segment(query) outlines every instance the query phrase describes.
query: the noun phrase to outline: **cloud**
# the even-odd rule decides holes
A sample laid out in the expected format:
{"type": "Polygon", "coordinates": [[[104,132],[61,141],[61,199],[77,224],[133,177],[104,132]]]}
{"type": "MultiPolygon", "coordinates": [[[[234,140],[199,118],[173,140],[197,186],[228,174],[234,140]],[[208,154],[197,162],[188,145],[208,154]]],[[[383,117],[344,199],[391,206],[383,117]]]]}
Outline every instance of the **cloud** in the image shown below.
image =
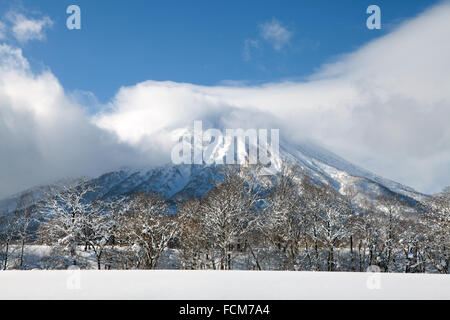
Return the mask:
{"type": "Polygon", "coordinates": [[[46,16],[39,19],[28,18],[24,15],[20,13],[13,12],[9,12],[6,16],[7,20],[11,23],[11,30],[13,35],[19,42],[24,43],[33,40],[45,40],[45,29],[52,26],[53,22],[50,18],[46,16]]]}
{"type": "Polygon", "coordinates": [[[281,25],[279,21],[275,19],[274,20],[259,25],[260,33],[261,37],[267,41],[271,43],[275,50],[279,51],[280,50],[289,43],[292,36],[292,32],[285,27],[281,25]]]}
{"type": "Polygon", "coordinates": [[[263,40],[249,39],[244,40],[244,46],[242,56],[243,60],[247,62],[251,60],[252,56],[252,50],[261,48],[260,43],[264,41],[269,43],[274,49],[274,50],[279,51],[289,43],[292,36],[292,31],[287,30],[278,20],[274,19],[259,25],[258,26],[260,32],[259,37],[263,40]]]}
{"type": "Polygon", "coordinates": [[[29,65],[27,60],[23,57],[21,49],[11,47],[5,44],[0,44],[0,69],[4,72],[12,72],[10,71],[24,72],[29,69],[29,65]]]}
{"type": "Polygon", "coordinates": [[[7,29],[5,24],[4,23],[0,21],[0,40],[2,40],[6,38],[6,33],[7,29]]]}
{"type": "Polygon", "coordinates": [[[47,71],[37,74],[31,72],[27,61],[23,56],[21,50],[1,43],[0,51],[0,198],[36,185],[51,183],[62,178],[69,177],[94,176],[119,167],[125,164],[140,165],[139,161],[143,156],[128,146],[119,143],[114,136],[92,124],[91,120],[80,105],[68,98],[59,82],[51,72],[47,71]]]}
{"type": "Polygon", "coordinates": [[[249,61],[251,58],[251,52],[252,48],[259,48],[259,41],[257,40],[250,39],[246,39],[244,42],[243,57],[244,61],[249,61]]]}
{"type": "Polygon", "coordinates": [[[450,79],[450,43],[441,39],[450,39],[450,3],[446,2],[406,22],[389,34],[369,43],[353,53],[340,57],[334,62],[324,66],[306,82],[271,83],[258,86],[220,86],[210,87],[168,82],[147,82],[121,90],[109,114],[103,114],[98,123],[103,127],[116,132],[125,141],[136,143],[142,136],[151,137],[154,130],[161,131],[186,124],[195,119],[213,119],[222,126],[254,126],[280,127],[282,137],[300,143],[305,139],[315,140],[347,159],[386,177],[416,188],[424,192],[437,192],[450,181],[450,79]]]}
{"type": "MultiPolygon", "coordinates": [[[[337,58],[335,62],[325,65],[307,81],[271,83],[255,86],[240,84],[229,86],[201,86],[183,83],[149,81],[122,88],[102,111],[94,115],[87,114],[79,100],[66,93],[54,75],[48,71],[37,74],[32,73],[20,50],[6,45],[0,45],[0,191],[0,197],[36,184],[45,183],[66,176],[94,175],[125,165],[161,164],[169,159],[174,133],[179,128],[191,127],[194,120],[204,120],[204,125],[219,128],[280,128],[281,138],[297,144],[308,138],[316,141],[347,159],[386,177],[427,192],[437,192],[450,181],[450,74],[450,42],[441,40],[450,38],[450,2],[445,2],[404,23],[387,35],[369,43],[352,53],[337,58]]],[[[82,94],[87,102],[92,100],[89,94],[82,94]]]]}

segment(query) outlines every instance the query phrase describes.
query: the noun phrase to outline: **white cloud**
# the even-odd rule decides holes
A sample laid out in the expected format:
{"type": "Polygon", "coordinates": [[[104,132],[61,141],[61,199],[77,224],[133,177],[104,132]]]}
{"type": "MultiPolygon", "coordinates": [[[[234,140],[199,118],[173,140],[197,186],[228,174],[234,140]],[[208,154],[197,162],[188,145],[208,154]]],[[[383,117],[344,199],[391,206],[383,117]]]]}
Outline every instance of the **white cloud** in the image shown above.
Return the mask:
{"type": "Polygon", "coordinates": [[[251,50],[254,48],[259,48],[259,40],[247,39],[244,41],[244,45],[243,56],[244,61],[249,61],[251,58],[251,50]]]}
{"type": "Polygon", "coordinates": [[[261,37],[272,44],[275,50],[279,51],[286,45],[289,43],[292,36],[292,32],[285,27],[277,20],[273,18],[273,20],[260,25],[259,26],[261,37]]]}
{"type": "Polygon", "coordinates": [[[24,43],[33,40],[45,40],[45,29],[52,26],[53,22],[50,18],[46,16],[40,19],[36,19],[28,18],[24,15],[20,13],[10,12],[7,15],[7,19],[12,25],[12,33],[15,38],[20,42],[24,43]]]}
{"type": "Polygon", "coordinates": [[[6,38],[6,33],[7,29],[5,24],[4,23],[0,21],[0,40],[2,40],[6,38]]]}
{"type": "Polygon", "coordinates": [[[61,178],[100,174],[106,170],[112,170],[124,164],[138,164],[142,156],[129,147],[118,143],[116,138],[95,126],[84,112],[82,107],[68,98],[60,84],[53,74],[47,71],[40,74],[34,74],[30,71],[27,60],[22,56],[21,50],[2,44],[0,50],[0,198],[36,185],[53,182],[61,178]]]}
{"type": "Polygon", "coordinates": [[[23,57],[21,49],[11,47],[5,44],[0,44],[0,70],[5,71],[3,72],[10,71],[22,71],[29,69],[29,65],[27,60],[23,57]]]}
{"type": "Polygon", "coordinates": [[[265,84],[261,86],[211,87],[159,82],[145,82],[133,87],[123,88],[114,102],[110,113],[102,115],[99,121],[100,125],[116,132],[125,141],[136,143],[143,136],[151,137],[155,130],[161,132],[177,126],[186,125],[195,119],[207,119],[220,125],[253,127],[258,125],[281,126],[281,134],[298,142],[305,138],[316,140],[351,161],[384,176],[426,192],[434,192],[450,183],[450,76],[450,42],[442,40],[450,38],[450,3],[446,2],[403,24],[391,33],[324,67],[308,81],[265,84]]]}

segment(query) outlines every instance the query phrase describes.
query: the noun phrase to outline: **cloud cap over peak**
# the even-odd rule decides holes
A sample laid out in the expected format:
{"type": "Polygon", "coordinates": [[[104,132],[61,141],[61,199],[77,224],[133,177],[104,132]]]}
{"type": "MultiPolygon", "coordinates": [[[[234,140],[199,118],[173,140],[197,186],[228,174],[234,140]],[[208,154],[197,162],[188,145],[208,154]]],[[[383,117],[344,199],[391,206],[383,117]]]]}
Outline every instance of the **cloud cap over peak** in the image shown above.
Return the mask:
{"type": "MultiPolygon", "coordinates": [[[[234,125],[259,126],[262,122],[255,123],[254,111],[258,111],[265,121],[263,125],[281,126],[281,135],[287,135],[298,141],[306,137],[321,143],[336,153],[359,165],[379,174],[428,193],[436,192],[450,183],[450,127],[448,123],[450,116],[450,42],[442,40],[450,38],[450,3],[446,2],[404,23],[385,36],[371,42],[352,53],[340,57],[334,62],[324,66],[306,81],[271,83],[255,86],[240,85],[230,86],[199,86],[179,83],[147,82],[121,90],[120,103],[111,114],[104,114],[99,123],[125,137],[131,132],[123,128],[140,122],[125,121],[130,114],[141,122],[145,119],[159,119],[158,123],[166,125],[181,123],[183,119],[202,119],[205,115],[204,111],[214,106],[219,122],[232,124],[229,114],[240,112],[240,121],[235,119],[234,125]]],[[[138,132],[138,128],[134,127],[132,132],[138,132]]]]}
{"type": "MultiPolygon", "coordinates": [[[[84,107],[67,94],[57,78],[49,71],[33,74],[21,50],[4,44],[0,46],[0,187],[0,197],[38,184],[47,183],[68,176],[96,175],[123,166],[138,166],[146,164],[161,164],[170,159],[173,131],[192,126],[194,120],[203,120],[210,126],[221,128],[280,128],[281,139],[289,138],[293,144],[307,138],[316,141],[352,162],[383,176],[428,193],[437,192],[450,181],[450,84],[450,33],[450,3],[446,2],[404,23],[390,33],[323,67],[306,81],[288,81],[261,85],[205,86],[183,83],[148,81],[121,88],[105,109],[94,115],[87,114],[84,107]]],[[[276,28],[268,33],[274,40],[279,33],[276,28]]],[[[284,36],[279,44],[286,45],[291,37],[284,36]]]]}

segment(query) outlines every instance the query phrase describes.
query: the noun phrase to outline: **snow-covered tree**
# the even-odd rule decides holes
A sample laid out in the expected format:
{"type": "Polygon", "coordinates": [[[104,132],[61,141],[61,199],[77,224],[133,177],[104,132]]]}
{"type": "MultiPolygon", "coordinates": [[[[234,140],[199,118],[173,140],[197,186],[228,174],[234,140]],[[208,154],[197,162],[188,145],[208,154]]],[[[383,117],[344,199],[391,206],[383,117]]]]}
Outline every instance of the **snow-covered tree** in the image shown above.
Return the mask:
{"type": "MultiPolygon", "coordinates": [[[[401,222],[402,226],[401,227],[402,232],[399,235],[399,239],[398,243],[399,249],[403,252],[405,263],[403,269],[405,273],[413,273],[426,272],[427,265],[426,264],[426,229],[423,223],[414,219],[409,219],[401,222]]],[[[400,256],[400,251],[398,253],[400,256]]]]}
{"type": "Polygon", "coordinates": [[[74,265],[78,264],[78,259],[77,246],[81,244],[85,239],[86,227],[89,215],[92,209],[92,202],[87,200],[87,196],[95,191],[95,187],[89,185],[85,182],[81,182],[71,186],[64,186],[52,189],[52,196],[43,202],[40,207],[40,212],[47,216],[46,221],[41,224],[39,232],[41,240],[45,243],[52,246],[55,252],[70,256],[71,261],[74,265]]]}
{"type": "Polygon", "coordinates": [[[17,237],[17,233],[19,228],[18,219],[17,215],[6,212],[0,215],[0,253],[2,257],[2,269],[5,270],[8,268],[9,259],[11,254],[11,249],[13,242],[13,240],[17,237]]]}
{"type": "Polygon", "coordinates": [[[310,177],[306,175],[303,175],[301,183],[301,193],[304,200],[305,206],[304,224],[306,241],[305,242],[305,248],[307,257],[312,270],[317,271],[321,270],[320,255],[319,248],[321,244],[320,242],[319,231],[321,220],[320,216],[321,212],[323,194],[323,190],[321,186],[314,183],[310,177]]]}
{"type": "Polygon", "coordinates": [[[35,210],[32,206],[33,202],[31,195],[28,193],[22,193],[19,198],[14,211],[2,213],[0,216],[0,253],[3,257],[2,268],[6,270],[6,268],[10,267],[22,269],[24,266],[25,245],[32,239],[33,235],[30,226],[38,220],[35,210]],[[14,245],[14,251],[18,251],[18,261],[15,261],[14,265],[9,265],[9,258],[12,253],[13,243],[14,245]]]}
{"type": "Polygon", "coordinates": [[[127,206],[127,210],[121,215],[118,221],[118,235],[120,243],[130,248],[131,252],[130,259],[130,265],[136,268],[147,269],[155,269],[162,254],[168,248],[170,241],[172,241],[177,231],[177,221],[170,213],[170,207],[168,202],[156,194],[148,194],[142,193],[133,197],[127,206]]]}
{"type": "Polygon", "coordinates": [[[82,231],[80,237],[80,241],[88,248],[92,248],[93,251],[96,258],[97,267],[100,271],[101,268],[103,255],[108,246],[113,244],[117,229],[117,220],[118,216],[117,211],[117,206],[122,204],[119,202],[114,201],[106,202],[99,200],[93,202],[88,213],[82,220],[82,231]]]}
{"type": "Polygon", "coordinates": [[[268,198],[267,205],[264,209],[262,219],[259,219],[260,229],[270,244],[270,248],[276,252],[280,263],[279,268],[285,270],[290,270],[299,269],[299,254],[302,247],[308,248],[306,236],[306,229],[308,225],[305,219],[305,207],[304,200],[300,195],[298,181],[300,172],[298,168],[284,167],[281,172],[273,189],[268,198]]]}
{"type": "Polygon", "coordinates": [[[218,186],[208,193],[207,197],[201,201],[202,225],[204,231],[209,237],[209,243],[219,251],[220,257],[220,269],[232,269],[231,258],[231,249],[233,245],[242,246],[246,243],[244,238],[252,219],[254,218],[254,211],[259,199],[258,196],[257,186],[253,181],[249,181],[239,174],[236,168],[228,167],[221,171],[224,179],[218,186]]]}
{"type": "Polygon", "coordinates": [[[20,269],[24,268],[24,254],[25,246],[32,240],[34,236],[33,231],[35,231],[30,228],[35,228],[39,220],[39,216],[36,211],[34,207],[34,201],[31,193],[23,193],[20,197],[16,209],[14,213],[16,217],[17,229],[17,238],[20,244],[20,250],[18,266],[20,269]]]}
{"type": "Polygon", "coordinates": [[[377,252],[376,263],[380,268],[386,272],[388,272],[393,265],[395,259],[396,251],[399,247],[400,235],[403,231],[403,223],[404,219],[403,212],[403,206],[399,196],[384,196],[378,199],[379,206],[381,207],[377,215],[381,236],[379,246],[376,251],[377,252]]]}
{"type": "Polygon", "coordinates": [[[250,248],[250,237],[254,236],[250,229],[255,226],[256,212],[259,196],[258,188],[248,170],[241,171],[231,166],[225,166],[219,170],[222,180],[202,199],[192,199],[179,205],[180,232],[179,239],[184,267],[191,268],[196,267],[218,269],[231,269],[233,249],[239,249],[244,250],[250,248]]]}
{"type": "Polygon", "coordinates": [[[357,265],[356,258],[356,254],[355,245],[357,240],[360,235],[361,225],[361,218],[359,214],[361,211],[358,201],[358,197],[360,193],[357,188],[353,185],[346,185],[343,190],[344,200],[346,201],[349,211],[348,210],[347,224],[348,234],[349,232],[348,242],[350,250],[350,260],[349,271],[355,271],[359,268],[361,272],[363,270],[357,265]]]}
{"type": "Polygon", "coordinates": [[[179,232],[178,235],[181,262],[184,269],[196,269],[215,268],[215,261],[214,246],[210,244],[209,235],[204,232],[204,225],[203,221],[204,217],[201,206],[201,201],[198,199],[189,199],[178,205],[179,232]]]}
{"type": "Polygon", "coordinates": [[[426,205],[425,212],[423,218],[423,222],[426,228],[426,241],[425,239],[427,260],[441,273],[449,273],[450,255],[450,187],[446,187],[444,191],[432,197],[426,205]]]}
{"type": "Polygon", "coordinates": [[[347,201],[335,190],[328,186],[320,186],[321,201],[319,206],[318,219],[318,223],[316,227],[316,235],[321,245],[327,249],[327,271],[332,271],[336,270],[337,264],[335,253],[341,243],[348,240],[350,235],[349,228],[349,219],[351,216],[352,210],[347,201]]]}

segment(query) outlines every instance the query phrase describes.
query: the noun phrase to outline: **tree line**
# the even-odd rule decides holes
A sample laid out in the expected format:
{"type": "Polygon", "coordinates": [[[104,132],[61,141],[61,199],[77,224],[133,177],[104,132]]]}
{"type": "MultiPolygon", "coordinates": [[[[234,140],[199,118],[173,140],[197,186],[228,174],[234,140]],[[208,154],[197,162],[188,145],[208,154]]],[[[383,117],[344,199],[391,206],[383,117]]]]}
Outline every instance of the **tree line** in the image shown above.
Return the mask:
{"type": "Polygon", "coordinates": [[[362,200],[355,188],[346,188],[342,194],[330,186],[313,180],[296,167],[284,168],[268,187],[263,185],[244,170],[228,167],[221,171],[222,180],[202,198],[185,199],[174,203],[154,193],[142,193],[104,200],[99,197],[92,199],[98,189],[85,182],[52,191],[48,199],[30,207],[25,197],[19,201],[16,212],[2,215],[0,223],[0,255],[2,268],[27,269],[23,252],[27,245],[47,245],[52,251],[43,264],[50,269],[67,268],[70,264],[88,268],[85,257],[88,252],[94,257],[97,269],[150,269],[161,268],[160,261],[168,250],[175,256],[178,268],[224,270],[239,269],[262,270],[364,271],[370,266],[376,266],[383,272],[449,272],[450,196],[449,188],[412,208],[398,195],[381,196],[373,201],[362,200]],[[16,252],[13,264],[10,259],[13,246],[16,252]]]}

